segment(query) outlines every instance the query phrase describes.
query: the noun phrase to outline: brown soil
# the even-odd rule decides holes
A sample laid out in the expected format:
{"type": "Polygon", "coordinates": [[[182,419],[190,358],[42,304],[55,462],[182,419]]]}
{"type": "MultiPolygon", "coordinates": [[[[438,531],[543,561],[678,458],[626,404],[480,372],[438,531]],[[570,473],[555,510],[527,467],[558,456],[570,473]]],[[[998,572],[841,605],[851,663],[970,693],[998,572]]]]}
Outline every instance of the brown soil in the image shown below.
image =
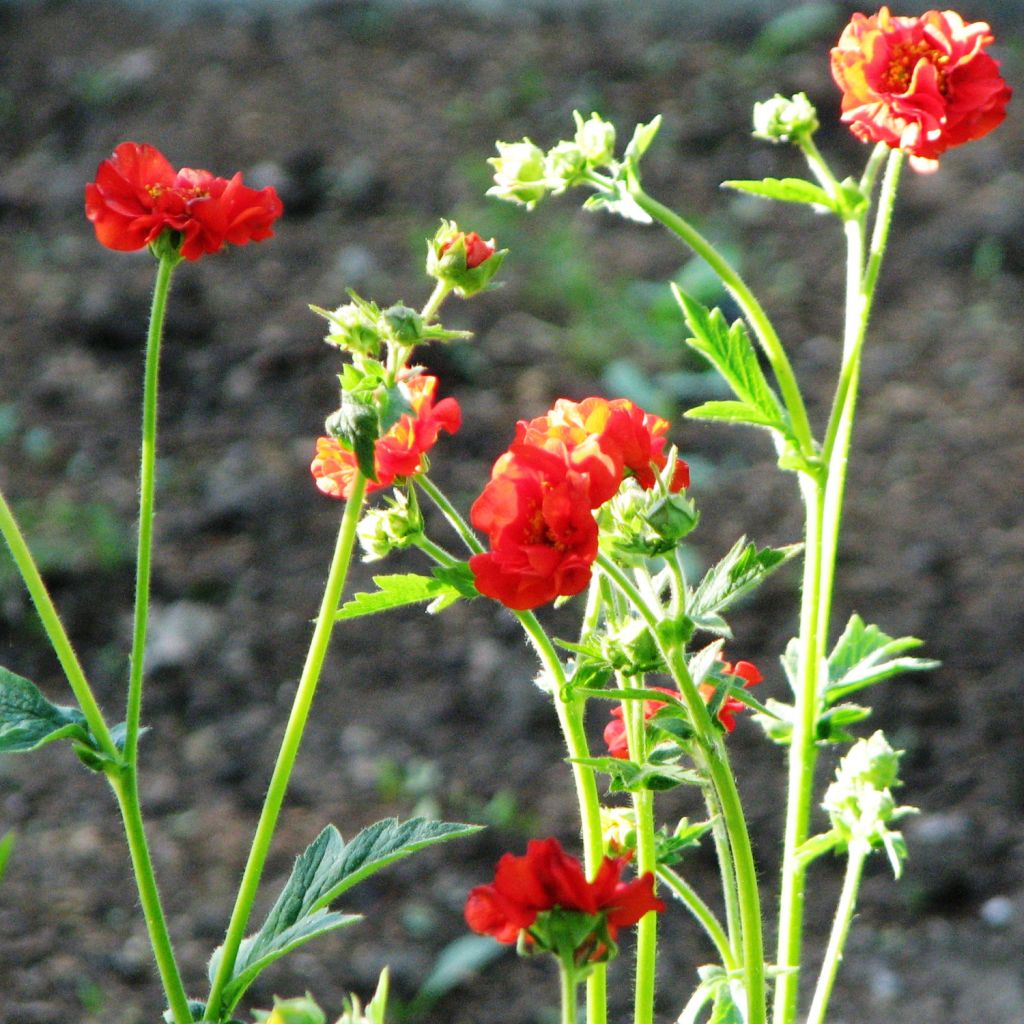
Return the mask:
{"type": "MultiPolygon", "coordinates": [[[[519,215],[481,199],[494,137],[556,140],[574,107],[600,109],[625,129],[661,111],[667,124],[647,163],[650,189],[748,247],[747,273],[777,317],[808,395],[823,396],[835,371],[840,277],[838,234],[819,217],[732,200],[716,189],[721,179],[799,172],[789,155],[748,138],[750,104],[774,91],[808,90],[831,126],[837,106],[823,56],[844,14],[793,51],[752,46],[761,24],[743,16],[708,28],[679,17],[630,23],[607,12],[494,20],[438,8],[333,4],[274,14],[228,5],[181,20],[88,2],[0,5],[0,221],[3,225],[0,402],[0,483],[21,505],[47,497],[48,582],[107,709],[121,702],[128,645],[137,407],[151,260],[100,250],[81,212],[81,186],[119,140],[151,141],[176,161],[279,186],[288,210],[275,240],[179,270],[164,349],[154,623],[158,647],[146,697],[142,788],[156,864],[189,989],[203,994],[206,959],[221,938],[314,616],[340,510],[311,487],[306,466],[323,417],[333,408],[336,365],[306,304],[337,305],[349,285],[381,301],[423,301],[422,238],[453,213],[486,236],[506,225],[522,243],[503,270],[504,290],[449,309],[447,325],[475,331],[474,345],[425,356],[463,406],[466,427],[433,459],[438,482],[464,504],[478,491],[518,417],[539,413],[558,394],[581,396],[602,386],[574,347],[582,309],[538,282],[567,280],[541,210],[519,215]]],[[[856,611],[894,635],[921,635],[944,668],[879,689],[872,721],[906,750],[904,799],[923,811],[906,828],[912,859],[899,885],[878,862],[870,871],[835,1002],[835,1022],[1024,1020],[1024,727],[1021,723],[1024,413],[1021,121],[1015,114],[992,138],[949,156],[937,176],[907,178],[865,367],[834,618],[856,611]]],[[[334,645],[264,883],[263,911],[298,853],[328,821],[348,835],[381,816],[427,810],[452,819],[501,820],[475,840],[420,855],[355,890],[346,908],[367,914],[366,923],[309,946],[262,976],[248,1006],[309,990],[333,1013],[349,989],[366,994],[389,962],[398,1000],[412,999],[444,946],[464,933],[460,905],[504,850],[549,833],[575,843],[575,809],[553,714],[532,682],[533,661],[511,618],[480,601],[433,618],[410,615],[343,628],[334,645]]],[[[0,834],[14,828],[18,842],[0,890],[0,1023],[156,1024],[162,1007],[112,798],[66,748],[0,761],[0,834]]],[[[694,557],[707,563],[744,532],[767,544],[799,539],[798,495],[759,435],[684,424],[674,435],[696,469],[693,492],[704,511],[694,557]]],[[[508,955],[452,991],[421,1020],[542,1024],[557,999],[553,971],[508,955]]],[[[553,202],[573,244],[613,284],[630,275],[658,285],[676,273],[685,254],[659,232],[589,214],[567,215],[575,196],[553,202]]],[[[796,573],[784,573],[735,615],[732,652],[764,666],[763,696],[784,696],[777,656],[795,629],[796,573]]],[[[744,721],[731,740],[768,893],[778,864],[780,754],[744,721]]],[[[71,699],[20,587],[0,565],[1,661],[63,703],[71,699]]],[[[709,951],[682,914],[666,915],[659,1020],[673,1020],[709,951]]],[[[839,877],[839,862],[814,870],[809,948],[820,951],[839,877]]],[[[840,127],[822,129],[821,147],[853,169],[865,155],[840,127]]],[[[694,884],[714,894],[713,861],[702,851],[691,862],[694,884]]],[[[1009,36],[1001,53],[1009,80],[1020,79],[1020,38],[1009,36]]],[[[979,0],[967,13],[999,23],[1001,4],[979,0]]],[[[624,956],[613,1020],[626,1020],[624,956]]],[[[668,810],[694,813],[682,795],[668,810]]]]}

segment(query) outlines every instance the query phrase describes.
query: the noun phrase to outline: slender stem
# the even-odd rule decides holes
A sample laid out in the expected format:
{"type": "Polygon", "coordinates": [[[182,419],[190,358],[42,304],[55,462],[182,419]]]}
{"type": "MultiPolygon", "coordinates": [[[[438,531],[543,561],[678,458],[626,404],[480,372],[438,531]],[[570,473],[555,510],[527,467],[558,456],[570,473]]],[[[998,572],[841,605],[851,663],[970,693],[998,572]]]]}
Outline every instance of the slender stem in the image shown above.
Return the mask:
{"type": "MultiPolygon", "coordinates": [[[[554,646],[534,614],[529,611],[515,611],[515,615],[523,627],[550,677],[553,702],[572,766],[578,804],[580,809],[585,868],[589,878],[593,878],[603,857],[603,839],[600,817],[600,801],[594,771],[577,761],[591,756],[583,724],[583,700],[566,696],[566,681],[563,667],[554,646]]],[[[596,966],[587,979],[588,1024],[604,1024],[607,1018],[606,995],[606,967],[602,964],[596,966]]]]}
{"type": "Polygon", "coordinates": [[[742,958],[742,928],[740,920],[739,902],[735,868],[732,851],[719,800],[713,786],[707,785],[702,788],[712,827],[712,834],[721,880],[728,932],[730,950],[734,961],[742,958]]]}
{"type": "MultiPolygon", "coordinates": [[[[649,912],[637,924],[637,934],[634,1015],[635,1024],[653,1024],[657,940],[657,913],[649,912]]],[[[655,839],[653,792],[649,790],[637,790],[631,794],[635,820],[637,861],[636,868],[638,875],[657,872],[657,857],[655,839]]],[[[622,703],[627,735],[629,754],[632,760],[642,764],[647,758],[644,701],[629,700],[622,703]]],[[[620,687],[626,686],[626,680],[617,673],[617,680],[620,687]]]]}
{"type": "Polygon", "coordinates": [[[265,862],[329,645],[339,603],[351,561],[357,525],[363,503],[366,481],[362,474],[357,474],[342,520],[321,606],[280,749],[222,948],[219,968],[213,982],[204,1021],[218,1020],[225,1007],[221,1005],[223,989],[231,978],[238,952],[252,908],[265,862]]]}
{"type": "Polygon", "coordinates": [[[776,331],[760,303],[743,279],[705,237],[676,213],[639,189],[632,195],[641,208],[675,234],[710,266],[736,300],[753,327],[777,379],[784,403],[789,413],[796,438],[806,454],[814,452],[813,439],[807,412],[791,365],[776,331]]]}
{"type": "Polygon", "coordinates": [[[824,959],[813,997],[806,1024],[824,1024],[828,1005],[853,917],[865,860],[871,848],[865,842],[855,841],[850,844],[844,881],[824,959]]]}
{"type": "Polygon", "coordinates": [[[159,357],[167,303],[173,271],[180,259],[178,253],[165,253],[160,257],[153,294],[145,357],[141,451],[139,516],[134,621],[126,715],[125,760],[130,765],[136,765],[142,698],[145,645],[147,635],[154,511],[159,357]]]}
{"type": "Polygon", "coordinates": [[[816,757],[815,732],[818,717],[821,652],[818,641],[819,633],[821,535],[824,495],[822,485],[807,477],[801,477],[801,486],[805,507],[805,553],[799,643],[799,679],[796,687],[794,725],[788,752],[788,785],[781,879],[778,941],[776,960],[780,973],[776,983],[773,1024],[787,1024],[795,1020],[798,999],[806,868],[797,851],[808,836],[816,757]]]}
{"type": "Polygon", "coordinates": [[[720,805],[734,862],[742,939],[744,982],[748,1003],[746,1024],[764,1024],[766,1019],[764,957],[761,912],[756,869],[744,813],[726,751],[712,723],[705,703],[691,677],[679,644],[665,642],[659,629],[659,614],[647,605],[641,593],[615,563],[604,554],[598,554],[597,564],[645,620],[664,658],[669,672],[676,683],[697,735],[695,754],[704,762],[698,766],[706,770],[720,805]]]}
{"type": "Polygon", "coordinates": [[[421,533],[413,539],[413,544],[440,565],[446,567],[453,567],[459,561],[441,547],[429,539],[426,535],[421,533]]]}
{"type": "Polygon", "coordinates": [[[444,281],[438,280],[427,302],[421,311],[421,315],[422,319],[425,324],[429,323],[435,316],[440,307],[452,289],[452,286],[444,281]]]}
{"type": "Polygon", "coordinates": [[[105,753],[116,762],[122,757],[114,742],[101,710],[24,537],[4,496],[0,492],[0,530],[22,577],[53,649],[92,734],[105,753]]]}
{"type": "Polygon", "coordinates": [[[434,503],[443,514],[449,523],[458,534],[463,543],[470,552],[476,554],[484,550],[482,545],[472,530],[449,500],[437,486],[425,474],[413,478],[415,482],[434,503]]]}
{"type": "Polygon", "coordinates": [[[810,134],[803,134],[798,138],[797,143],[804,154],[810,169],[820,184],[830,196],[834,198],[838,190],[838,183],[835,177],[810,134]]]}
{"type": "Polygon", "coordinates": [[[691,886],[678,874],[666,865],[659,865],[656,872],[658,877],[688,909],[703,929],[715,947],[727,972],[735,970],[736,965],[727,935],[714,913],[691,886]]]}
{"type": "Polygon", "coordinates": [[[125,765],[120,772],[109,772],[108,777],[119,804],[139,895],[155,960],[174,1020],[174,1024],[191,1024],[193,1019],[188,1003],[188,998],[179,973],[159,895],[141,812],[135,764],[125,765]]]}

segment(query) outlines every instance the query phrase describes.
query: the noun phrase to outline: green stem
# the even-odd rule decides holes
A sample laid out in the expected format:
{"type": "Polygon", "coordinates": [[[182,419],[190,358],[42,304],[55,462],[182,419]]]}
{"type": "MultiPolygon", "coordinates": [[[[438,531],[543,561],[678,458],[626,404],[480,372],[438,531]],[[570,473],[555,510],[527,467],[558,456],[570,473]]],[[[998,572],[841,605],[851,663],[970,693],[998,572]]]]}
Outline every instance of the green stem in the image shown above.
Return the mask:
{"type": "Polygon", "coordinates": [[[728,938],[721,924],[713,912],[690,885],[679,875],[666,865],[659,865],[656,872],[658,877],[688,909],[703,929],[715,947],[726,971],[734,971],[736,966],[728,938]]]}
{"type": "MultiPolygon", "coordinates": [[[[585,866],[588,878],[594,878],[604,854],[604,847],[600,816],[600,801],[594,771],[577,760],[589,758],[590,752],[583,724],[584,703],[580,698],[567,697],[564,668],[552,643],[532,611],[515,611],[515,615],[526,632],[550,678],[552,698],[570,759],[580,812],[585,866]]],[[[587,1024],[605,1024],[607,1017],[606,994],[606,967],[602,964],[594,967],[587,980],[587,1024]]]]}
{"type": "Polygon", "coordinates": [[[128,764],[119,773],[112,771],[107,774],[117,798],[123,820],[137,887],[155,960],[175,1024],[191,1024],[193,1018],[188,1003],[188,999],[177,966],[160,898],[144,828],[138,791],[136,765],[128,764]]]}
{"type": "Polygon", "coordinates": [[[337,611],[349,568],[367,480],[358,473],[344,512],[322,601],[307,656],[242,879],[223,945],[220,965],[213,983],[204,1020],[218,1021],[224,1009],[221,1005],[222,993],[232,974],[282,805],[329,645],[337,611]]]}
{"type": "Polygon", "coordinates": [[[736,875],[732,852],[719,800],[713,786],[705,785],[702,790],[712,827],[712,834],[721,880],[730,948],[734,962],[742,956],[741,940],[742,936],[736,875]]]}
{"type": "Polygon", "coordinates": [[[641,190],[637,190],[632,195],[638,205],[653,218],[674,233],[711,267],[738,303],[754,329],[776,377],[785,406],[789,413],[796,438],[805,454],[811,455],[814,449],[812,433],[806,409],[791,365],[776,331],[760,303],[743,279],[706,238],[680,216],[641,190]]]}
{"type": "Polygon", "coordinates": [[[659,628],[660,616],[645,603],[641,593],[615,563],[604,554],[598,554],[597,564],[644,619],[659,647],[669,672],[676,683],[696,734],[695,755],[704,762],[698,766],[707,772],[721,808],[734,863],[742,940],[744,983],[748,1004],[746,1024],[764,1024],[766,1017],[764,959],[761,911],[756,869],[744,813],[726,751],[710,718],[707,707],[691,677],[681,648],[675,643],[666,643],[659,628]]]}
{"type": "Polygon", "coordinates": [[[850,844],[844,881],[827,948],[807,1019],[806,1024],[824,1024],[828,1005],[853,917],[865,860],[871,847],[863,842],[855,841],[850,844]]]}
{"type": "Polygon", "coordinates": [[[561,1013],[560,1018],[561,1024],[578,1024],[578,983],[577,973],[572,965],[567,964],[564,959],[559,958],[560,991],[561,999],[561,1013]]]}
{"type": "Polygon", "coordinates": [[[92,734],[104,752],[115,762],[121,761],[121,754],[114,741],[79,660],[24,537],[4,496],[0,492],[0,530],[26,586],[48,638],[92,734]]]}
{"type": "MultiPolygon", "coordinates": [[[[638,922],[637,933],[634,1014],[635,1024],[653,1024],[657,942],[657,913],[649,912],[638,922]]],[[[655,837],[653,792],[649,790],[638,790],[631,793],[636,827],[636,874],[657,873],[657,860],[655,837]]],[[[642,763],[647,759],[644,701],[630,700],[622,702],[627,733],[629,753],[632,760],[642,763]]],[[[620,687],[627,685],[623,677],[617,674],[617,680],[620,687]]]]}
{"type": "Polygon", "coordinates": [[[484,548],[472,530],[449,500],[437,486],[425,474],[413,478],[415,482],[434,503],[442,513],[459,536],[468,550],[474,554],[482,552],[484,548]]]}
{"type": "Polygon", "coordinates": [[[133,766],[137,763],[137,750],[141,712],[145,647],[148,626],[154,510],[159,358],[167,303],[173,271],[180,259],[178,253],[165,253],[160,257],[153,295],[146,348],[144,379],[140,477],[140,491],[134,622],[127,704],[124,754],[126,763],[133,766]]]}
{"type": "Polygon", "coordinates": [[[780,974],[776,982],[773,1024],[786,1024],[795,1020],[798,998],[803,916],[805,899],[806,864],[799,857],[799,848],[808,836],[817,751],[815,737],[819,706],[819,679],[822,656],[819,645],[820,573],[822,549],[821,537],[824,493],[820,483],[807,477],[800,477],[805,506],[805,553],[799,643],[799,679],[796,687],[794,725],[788,752],[788,784],[781,881],[778,943],[776,961],[780,974]]]}

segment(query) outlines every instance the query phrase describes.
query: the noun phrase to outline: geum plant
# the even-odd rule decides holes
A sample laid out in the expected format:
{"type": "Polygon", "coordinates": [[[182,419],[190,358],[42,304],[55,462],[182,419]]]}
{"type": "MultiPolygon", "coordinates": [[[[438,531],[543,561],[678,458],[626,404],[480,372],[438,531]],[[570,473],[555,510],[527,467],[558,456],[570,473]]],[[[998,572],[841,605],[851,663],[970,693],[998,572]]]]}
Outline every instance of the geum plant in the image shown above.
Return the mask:
{"type": "MultiPolygon", "coordinates": [[[[677,1021],[762,1024],[770,1017],[777,1024],[794,1024],[806,994],[810,1024],[824,1022],[867,856],[882,849],[898,876],[905,850],[894,824],[908,810],[894,801],[899,755],[880,732],[858,740],[851,731],[871,713],[849,698],[886,678],[936,665],[909,654],[921,641],[894,637],[854,615],[835,640],[830,617],[844,491],[864,344],[904,155],[919,172],[933,171],[945,150],[980,137],[1001,123],[1010,93],[987,49],[990,30],[948,11],[896,18],[884,7],[874,16],[855,15],[831,54],[833,76],[843,93],[842,118],[873,149],[860,176],[839,179],[813,143],[819,117],[805,96],[775,97],[754,108],[756,136],[800,148],[812,177],[729,182],[729,188],[834,215],[847,240],[842,362],[824,432],[816,437],[785,347],[752,290],[706,237],[643,189],[639,164],[658,131],[659,118],[637,127],[622,157],[615,157],[616,129],[598,115],[576,116],[576,133],[545,151],[528,141],[498,144],[493,195],[530,207],[576,186],[593,190],[585,205],[666,227],[710,265],[743,313],[735,323],[675,288],[689,342],[721,374],[735,398],[702,404],[688,415],[767,429],[782,469],[795,475],[806,512],[803,544],[772,550],[741,539],[697,581],[686,578],[681,544],[698,523],[687,466],[667,440],[668,423],[624,398],[560,399],[543,415],[521,422],[466,517],[429,476],[428,452],[462,420],[454,398],[437,398],[437,380],[411,360],[417,347],[463,336],[441,326],[438,313],[449,294],[467,298],[487,289],[506,253],[445,221],[426,247],[432,293],[419,311],[398,303],[383,307],[356,295],[326,316],[329,342],[344,354],[339,407],[328,419],[311,467],[318,488],[346,504],[319,614],[224,943],[212,956],[207,998],[189,1000],[172,948],[147,848],[137,782],[152,525],[158,353],[170,277],[177,262],[268,236],[281,207],[274,193],[171,165],[151,147],[125,143],[102,164],[85,203],[101,243],[124,251],[150,247],[159,262],[146,356],[136,605],[125,723],[112,727],[99,706],[7,504],[0,500],[0,525],[77,700],[77,707],[54,706],[33,684],[5,670],[0,677],[0,751],[26,751],[66,737],[89,767],[106,776],[118,800],[171,1022],[228,1021],[256,975],[308,939],[354,921],[329,906],[357,881],[418,848],[472,831],[472,826],[419,820],[378,822],[346,844],[330,826],[305,849],[261,929],[244,935],[334,623],[421,602],[436,614],[457,600],[491,597],[514,614],[541,662],[536,682],[552,701],[564,738],[580,811],[582,861],[549,837],[499,860],[493,881],[473,888],[464,911],[470,927],[529,954],[551,953],[560,967],[563,1024],[578,1020],[579,986],[585,982],[587,1024],[607,1021],[607,963],[618,954],[621,929],[637,926],[634,1021],[653,1022],[660,890],[693,914],[713,954],[677,1021]],[[785,748],[789,766],[774,960],[766,954],[766,904],[726,743],[738,715],[749,707],[768,737],[785,748]],[[729,608],[787,560],[803,559],[799,631],[781,657],[792,701],[753,696],[762,673],[748,661],[726,661],[729,608]],[[802,969],[804,900],[809,867],[828,852],[844,856],[848,867],[818,977],[802,969]],[[428,558],[431,572],[375,576],[376,591],[341,599],[357,537],[368,561],[411,547],[428,558]],[[721,874],[721,895],[700,894],[686,878],[685,853],[707,835],[721,874]],[[659,791],[692,786],[703,803],[703,821],[663,822],[654,799],[659,791]],[[826,746],[847,748],[821,801],[829,823],[819,832],[812,823],[815,760],[826,746]],[[549,635],[535,609],[581,595],[579,632],[570,640],[549,635]],[[427,536],[422,498],[439,508],[457,544],[427,536]],[[596,751],[584,727],[587,709],[610,705],[596,751]],[[384,504],[366,510],[366,496],[389,488],[384,504]]],[[[274,1024],[323,1024],[324,1014],[310,997],[282,1000],[255,1018],[274,1024]]],[[[352,998],[341,1020],[383,1022],[388,982],[367,1007],[352,998]]]]}

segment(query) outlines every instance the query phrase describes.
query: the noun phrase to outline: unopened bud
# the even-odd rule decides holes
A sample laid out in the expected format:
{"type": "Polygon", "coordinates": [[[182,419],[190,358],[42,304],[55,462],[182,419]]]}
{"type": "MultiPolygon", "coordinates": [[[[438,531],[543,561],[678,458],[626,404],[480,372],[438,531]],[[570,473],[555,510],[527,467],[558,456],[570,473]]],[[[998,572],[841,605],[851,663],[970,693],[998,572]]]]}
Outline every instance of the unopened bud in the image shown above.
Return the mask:
{"type": "Polygon", "coordinates": [[[768,100],[755,103],[753,115],[754,131],[755,136],[775,143],[795,141],[802,137],[809,136],[815,132],[819,126],[816,110],[805,93],[798,93],[789,98],[778,94],[768,100]]]}
{"type": "Polygon", "coordinates": [[[595,166],[605,166],[613,161],[616,138],[615,126],[594,113],[585,121],[579,113],[575,111],[573,115],[577,126],[574,142],[587,162],[595,166]]]}
{"type": "Polygon", "coordinates": [[[548,192],[544,151],[527,139],[516,143],[496,142],[499,156],[487,160],[495,169],[494,179],[495,184],[486,194],[532,208],[548,192]]]}

